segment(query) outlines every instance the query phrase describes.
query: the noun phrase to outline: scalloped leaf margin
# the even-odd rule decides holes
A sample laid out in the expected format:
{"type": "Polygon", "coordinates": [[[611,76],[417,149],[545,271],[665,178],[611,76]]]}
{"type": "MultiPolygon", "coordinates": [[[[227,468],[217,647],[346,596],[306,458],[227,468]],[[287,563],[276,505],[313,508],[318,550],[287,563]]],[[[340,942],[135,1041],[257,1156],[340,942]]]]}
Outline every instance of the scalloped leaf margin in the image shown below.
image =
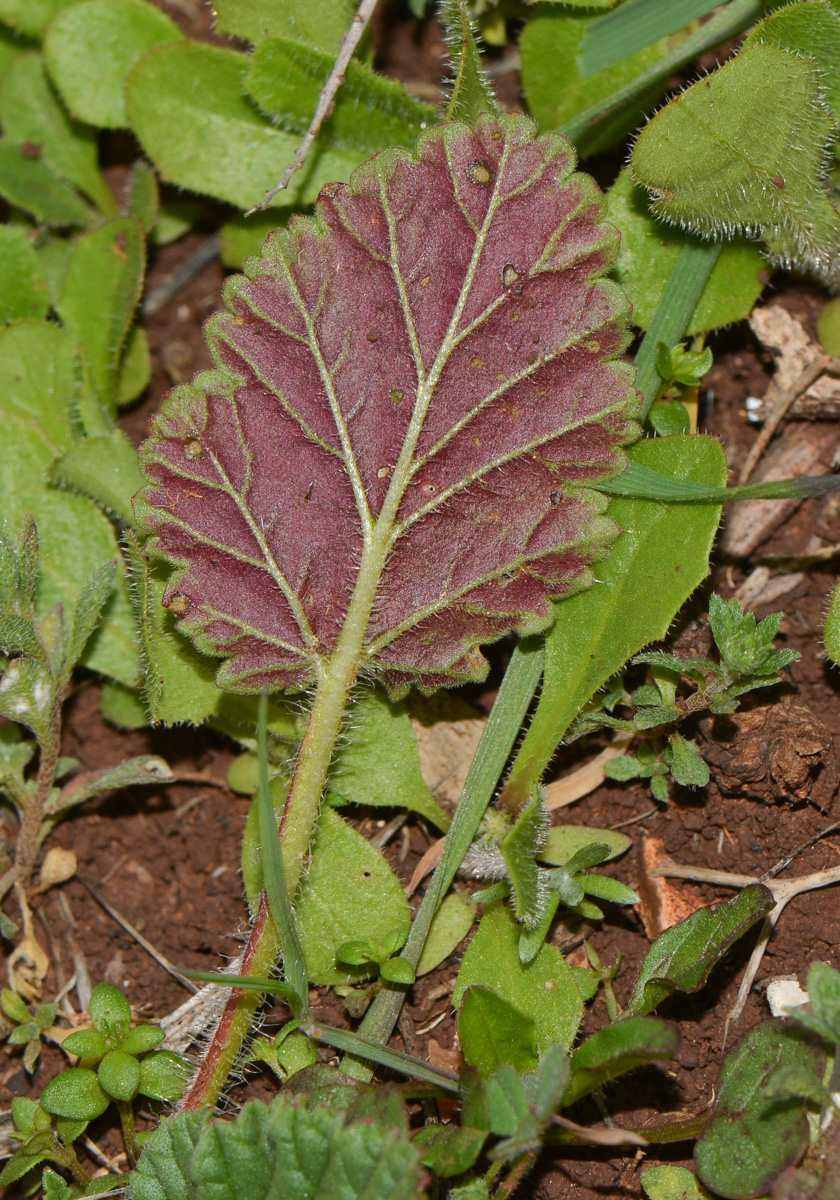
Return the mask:
{"type": "Polygon", "coordinates": [[[422,134],[413,153],[393,147],[356,169],[349,183],[323,188],[314,218],[295,217],[225,287],[226,310],[209,321],[206,335],[216,368],[170,393],[140,454],[147,485],[137,505],[139,517],[154,534],[153,551],[176,566],[163,600],[202,651],[225,658],[216,681],[228,690],[301,689],[322,677],[351,625],[357,627],[361,671],[378,676],[397,694],[415,684],[425,691],[486,675],[487,664],[478,647],[509,632],[535,633],[551,622],[550,602],[586,588],[618,529],[605,514],[606,499],[590,487],[624,469],[622,446],[638,435],[632,368],[617,358],[628,346],[628,304],[615,284],[601,277],[616,258],[618,233],[604,222],[605,201],[591,177],[575,172],[574,148],[560,135],[537,136],[533,121],[520,115],[482,115],[473,129],[457,121],[422,134]]]}

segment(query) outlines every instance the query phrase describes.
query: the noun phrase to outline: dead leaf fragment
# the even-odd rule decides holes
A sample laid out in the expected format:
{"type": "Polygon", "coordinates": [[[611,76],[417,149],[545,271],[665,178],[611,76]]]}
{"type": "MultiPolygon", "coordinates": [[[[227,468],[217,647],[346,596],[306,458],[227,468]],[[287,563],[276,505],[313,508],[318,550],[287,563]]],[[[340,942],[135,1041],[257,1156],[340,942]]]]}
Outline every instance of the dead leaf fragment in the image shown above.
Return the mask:
{"type": "Polygon", "coordinates": [[[75,853],[71,850],[60,847],[53,847],[46,854],[40,871],[37,890],[39,894],[56,885],[67,881],[75,875],[77,868],[77,859],[75,853]]]}
{"type": "Polygon", "coordinates": [[[660,839],[642,834],[639,845],[640,880],[635,886],[641,900],[638,906],[647,937],[652,942],[664,931],[690,916],[705,905],[705,901],[697,889],[683,883],[677,886],[668,878],[656,876],[655,871],[666,856],[665,843],[660,839]]]}
{"type": "MultiPolygon", "coordinates": [[[[802,324],[779,304],[771,304],[754,310],[749,319],[749,323],[760,342],[778,355],[773,378],[768,392],[759,404],[748,405],[752,415],[761,420],[768,413],[776,396],[791,387],[807,368],[824,353],[822,347],[810,337],[802,324]]],[[[822,375],[794,403],[790,411],[790,417],[811,418],[840,414],[840,379],[829,375],[822,375]]]]}
{"type": "Polygon", "coordinates": [[[410,705],[412,722],[417,739],[421,771],[427,785],[440,804],[452,806],[457,803],[487,719],[479,711],[458,698],[444,693],[430,698],[413,698],[410,705]]]}

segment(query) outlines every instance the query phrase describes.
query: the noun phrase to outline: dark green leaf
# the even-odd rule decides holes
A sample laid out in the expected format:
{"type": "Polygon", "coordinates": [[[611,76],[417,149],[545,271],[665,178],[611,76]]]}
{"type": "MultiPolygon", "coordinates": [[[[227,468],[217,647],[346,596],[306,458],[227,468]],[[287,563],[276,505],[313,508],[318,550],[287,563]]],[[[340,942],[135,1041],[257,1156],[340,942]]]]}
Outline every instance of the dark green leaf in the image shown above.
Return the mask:
{"type": "Polygon", "coordinates": [[[564,1107],[569,1105],[605,1083],[645,1063],[677,1056],[680,1044],[680,1036],[677,1027],[656,1018],[634,1017],[605,1027],[590,1037],[573,1053],[571,1061],[571,1080],[563,1096],[564,1107]]]}
{"type": "Polygon", "coordinates": [[[533,928],[540,920],[544,898],[535,857],[545,838],[547,819],[547,810],[541,792],[537,789],[527,805],[523,808],[512,827],[502,840],[499,847],[507,869],[512,887],[513,901],[513,910],[517,920],[527,928],[533,928]]]}
{"type": "Polygon", "coordinates": [[[23,228],[3,224],[0,228],[0,323],[28,317],[41,318],[46,315],[50,303],[46,282],[37,254],[23,228]]]}
{"type": "Polygon", "coordinates": [[[672,755],[671,766],[671,772],[675,781],[682,786],[703,787],[709,782],[710,774],[709,769],[696,746],[675,732],[669,735],[669,743],[672,755]]]}
{"type": "Polygon", "coordinates": [[[128,1000],[120,990],[108,983],[100,983],[93,990],[89,1004],[89,1012],[93,1026],[104,1033],[119,1031],[123,1034],[127,1033],[131,1020],[131,1008],[128,1000]]]}
{"type": "Polygon", "coordinates": [[[62,1049],[81,1058],[96,1058],[103,1057],[108,1050],[108,1046],[105,1037],[100,1031],[91,1029],[73,1031],[62,1041],[62,1049]]]}
{"type": "Polygon", "coordinates": [[[214,7],[218,32],[229,33],[256,43],[266,34],[275,34],[298,39],[321,49],[335,57],[357,9],[356,0],[216,0],[214,7]]]}
{"type": "Polygon", "coordinates": [[[60,176],[38,157],[33,157],[31,148],[17,144],[6,138],[0,141],[0,195],[10,204],[23,210],[45,225],[57,227],[89,225],[95,218],[97,213],[60,176]]]}
{"type": "Polygon", "coordinates": [[[816,1084],[820,1082],[825,1059],[817,1044],[791,1026],[780,1021],[766,1021],[748,1033],[727,1057],[720,1075],[716,1105],[711,1123],[695,1147],[695,1161],[700,1179],[713,1191],[731,1200],[744,1200],[765,1194],[786,1167],[798,1161],[808,1144],[808,1110],[797,1100],[784,1102],[767,1095],[767,1089],[773,1078],[783,1071],[794,1068],[809,1074],[816,1084]]]}
{"type": "Polygon", "coordinates": [[[135,1057],[122,1051],[110,1051],[103,1059],[98,1068],[98,1078],[103,1089],[113,1098],[122,1101],[130,1101],[137,1092],[140,1079],[140,1064],[135,1057]]]}
{"type": "Polygon", "coordinates": [[[772,893],[764,885],[756,884],[747,887],[732,900],[703,908],[664,932],[654,941],[640,969],[630,1001],[623,1015],[627,1018],[650,1012],[675,990],[694,992],[702,987],[715,964],[725,955],[733,943],[770,912],[774,905],[772,893]]]}
{"type": "Polygon", "coordinates": [[[438,1177],[447,1178],[461,1174],[469,1169],[476,1161],[487,1137],[487,1133],[481,1130],[465,1127],[429,1124],[417,1131],[412,1142],[421,1149],[423,1164],[431,1169],[438,1177]]]}

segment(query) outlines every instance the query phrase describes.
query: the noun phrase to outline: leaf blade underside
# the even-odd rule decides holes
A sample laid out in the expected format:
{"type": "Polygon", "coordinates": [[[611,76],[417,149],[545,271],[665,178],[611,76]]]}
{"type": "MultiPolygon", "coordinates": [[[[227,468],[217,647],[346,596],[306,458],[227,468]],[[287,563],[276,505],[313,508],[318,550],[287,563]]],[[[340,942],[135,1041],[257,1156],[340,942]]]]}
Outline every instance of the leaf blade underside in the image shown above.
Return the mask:
{"type": "Polygon", "coordinates": [[[425,690],[483,676],[487,666],[477,647],[510,631],[535,632],[550,623],[550,601],[590,584],[589,564],[603,556],[616,531],[603,513],[605,501],[587,487],[623,469],[622,445],[637,435],[631,367],[615,360],[628,344],[626,303],[615,285],[601,277],[615,259],[617,236],[603,221],[604,200],[589,177],[574,173],[574,150],[559,134],[536,137],[527,117],[484,115],[473,130],[457,121],[425,132],[414,151],[388,149],[357,169],[349,183],[323,189],[315,218],[294,218],[226,288],[227,309],[207,326],[216,368],[170,394],[141,455],[147,486],[138,513],[155,534],[154,551],[178,567],[163,598],[201,650],[227,658],[217,679],[226,689],[303,688],[319,677],[338,643],[352,602],[362,613],[362,671],[379,676],[396,693],[415,683],[425,690]]]}

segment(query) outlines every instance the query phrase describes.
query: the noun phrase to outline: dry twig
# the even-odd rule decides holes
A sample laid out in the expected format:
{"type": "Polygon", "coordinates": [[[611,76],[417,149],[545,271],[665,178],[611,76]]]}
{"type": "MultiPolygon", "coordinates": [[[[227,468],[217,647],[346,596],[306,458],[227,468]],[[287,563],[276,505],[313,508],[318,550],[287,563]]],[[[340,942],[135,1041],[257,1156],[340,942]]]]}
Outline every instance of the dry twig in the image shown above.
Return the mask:
{"type": "Polygon", "coordinates": [[[837,360],[827,355],[821,355],[802,372],[790,387],[781,392],[775,400],[772,408],[744,463],[739,476],[739,484],[745,485],[785,416],[797,398],[802,394],[827,370],[836,371],[840,365],[837,360]]]}
{"type": "Polygon", "coordinates": [[[302,167],[323,123],[332,113],[336,95],[345,78],[346,69],[371,18],[378,0],[361,0],[359,8],[343,41],[327,82],[320,93],[318,104],[308,130],[291,163],[276,186],[268,191],[261,202],[244,214],[248,216],[261,209],[266,209],[274,197],[288,186],[294,174],[302,167]]]}

